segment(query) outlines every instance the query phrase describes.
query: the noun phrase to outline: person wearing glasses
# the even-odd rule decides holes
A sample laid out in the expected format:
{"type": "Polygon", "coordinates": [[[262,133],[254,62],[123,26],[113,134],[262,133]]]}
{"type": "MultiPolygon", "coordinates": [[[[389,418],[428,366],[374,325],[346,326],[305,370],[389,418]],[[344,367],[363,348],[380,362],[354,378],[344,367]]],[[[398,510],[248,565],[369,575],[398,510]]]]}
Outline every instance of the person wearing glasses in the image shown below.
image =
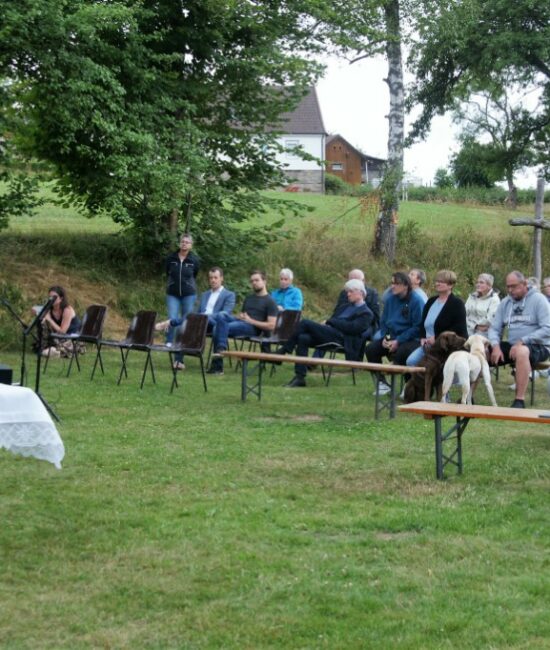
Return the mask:
{"type": "MultiPolygon", "coordinates": [[[[394,364],[403,365],[411,352],[419,346],[420,331],[423,303],[422,299],[412,288],[408,274],[401,272],[397,272],[392,275],[391,288],[385,299],[379,329],[375,334],[372,341],[366,348],[366,357],[369,362],[381,363],[383,357],[388,357],[394,364]]],[[[378,393],[384,394],[390,391],[389,385],[380,377],[378,385],[378,393]]]]}
{"type": "Polygon", "coordinates": [[[453,271],[447,270],[439,270],[436,275],[434,284],[436,295],[429,298],[423,309],[420,330],[420,345],[408,357],[405,363],[409,366],[416,366],[423,358],[427,349],[432,346],[438,335],[445,331],[451,331],[464,338],[468,337],[465,306],[463,301],[452,293],[453,288],[456,283],[457,277],[453,271]]]}
{"type": "Polygon", "coordinates": [[[494,278],[491,274],[485,273],[481,273],[478,277],[475,285],[476,289],[468,298],[465,305],[466,311],[466,319],[468,335],[479,334],[486,337],[490,326],[500,302],[500,299],[497,291],[493,289],[494,278]]]}
{"type": "Polygon", "coordinates": [[[500,302],[487,336],[492,346],[491,361],[494,365],[515,364],[515,398],[511,406],[515,408],[525,408],[525,396],[532,368],[550,357],[550,304],[542,293],[528,286],[526,277],[520,271],[512,271],[506,277],[506,287],[508,295],[500,302]],[[505,329],[507,329],[507,341],[502,340],[505,329]]]}

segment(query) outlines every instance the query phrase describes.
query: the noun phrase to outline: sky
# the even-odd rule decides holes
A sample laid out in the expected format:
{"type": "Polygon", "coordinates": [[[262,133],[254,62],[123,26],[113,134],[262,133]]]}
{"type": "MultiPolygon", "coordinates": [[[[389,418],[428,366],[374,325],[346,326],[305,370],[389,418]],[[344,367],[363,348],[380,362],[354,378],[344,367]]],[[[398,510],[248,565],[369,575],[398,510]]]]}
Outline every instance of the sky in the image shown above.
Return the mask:
{"type": "MultiPolygon", "coordinates": [[[[328,59],[325,76],[316,85],[325,127],[330,134],[338,133],[366,154],[383,158],[387,155],[388,126],[386,117],[389,107],[389,93],[387,85],[383,80],[387,73],[387,64],[382,57],[359,61],[351,65],[344,61],[334,58],[328,59]]],[[[460,148],[456,138],[460,128],[453,124],[449,115],[435,118],[428,138],[405,151],[405,172],[427,185],[433,184],[434,172],[440,167],[448,168],[450,156],[460,148]]],[[[537,187],[535,170],[518,176],[516,180],[518,187],[537,187]]]]}

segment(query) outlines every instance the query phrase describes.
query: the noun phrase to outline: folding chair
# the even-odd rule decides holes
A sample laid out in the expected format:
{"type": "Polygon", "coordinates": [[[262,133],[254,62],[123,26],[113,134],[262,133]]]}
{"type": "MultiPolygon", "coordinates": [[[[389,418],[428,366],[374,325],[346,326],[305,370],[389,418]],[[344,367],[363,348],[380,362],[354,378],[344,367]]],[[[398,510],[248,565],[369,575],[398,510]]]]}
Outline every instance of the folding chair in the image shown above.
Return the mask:
{"type": "Polygon", "coordinates": [[[135,350],[147,353],[146,359],[142,376],[140,387],[142,390],[148,366],[150,367],[153,383],[156,383],[151,355],[151,346],[153,343],[154,327],[157,316],[157,311],[138,311],[131,322],[125,338],[119,341],[111,340],[100,340],[99,345],[99,352],[102,346],[113,347],[119,348],[121,353],[121,367],[117,385],[121,382],[123,374],[126,378],[128,377],[126,361],[131,350],[135,350]]]}
{"type": "MultiPolygon", "coordinates": [[[[91,380],[93,379],[98,361],[103,375],[104,369],[99,344],[102,334],[107,311],[107,307],[103,305],[92,305],[87,308],[82,321],[80,331],[73,334],[55,334],[51,337],[61,341],[70,341],[72,345],[71,355],[66,377],[69,377],[72,367],[73,361],[75,361],[79,373],[81,370],[77,349],[77,343],[92,343],[97,349],[96,355],[91,376],[91,380]]],[[[49,353],[44,366],[44,373],[47,367],[49,359],[49,353]]]]}
{"type": "MultiPolygon", "coordinates": [[[[330,342],[316,346],[315,349],[329,353],[329,359],[334,359],[337,354],[345,354],[345,350],[342,344],[335,342],[330,342]]],[[[327,387],[328,387],[331,379],[333,368],[329,367],[327,372],[322,365],[323,378],[327,387]]],[[[359,359],[362,360],[365,353],[365,348],[368,341],[368,335],[363,334],[360,350],[359,359]]],[[[353,385],[356,385],[356,378],[355,369],[351,368],[353,385]]]]}
{"type": "MultiPolygon", "coordinates": [[[[278,313],[275,329],[269,334],[250,337],[248,338],[253,350],[258,343],[262,351],[271,352],[271,346],[275,345],[279,346],[289,340],[293,334],[301,318],[302,310],[284,310],[278,313]]],[[[271,375],[275,372],[276,366],[272,364],[271,375]]]]}
{"type": "Polygon", "coordinates": [[[169,354],[171,370],[173,375],[170,393],[178,386],[177,379],[177,368],[174,367],[176,353],[181,353],[187,356],[199,357],[204,389],[207,392],[204,358],[203,358],[206,342],[206,336],[208,324],[208,316],[203,314],[190,313],[184,322],[177,332],[172,346],[150,344],[149,349],[156,352],[166,352],[169,354]]]}

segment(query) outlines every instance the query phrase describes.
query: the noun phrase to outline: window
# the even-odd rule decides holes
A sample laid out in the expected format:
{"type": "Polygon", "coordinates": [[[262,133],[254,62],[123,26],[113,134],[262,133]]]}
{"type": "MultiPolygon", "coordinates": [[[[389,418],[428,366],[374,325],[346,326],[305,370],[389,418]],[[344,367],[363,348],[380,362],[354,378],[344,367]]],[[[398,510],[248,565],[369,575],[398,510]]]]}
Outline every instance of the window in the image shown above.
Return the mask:
{"type": "Polygon", "coordinates": [[[332,163],[332,171],[343,171],[343,163],[332,163]]]}

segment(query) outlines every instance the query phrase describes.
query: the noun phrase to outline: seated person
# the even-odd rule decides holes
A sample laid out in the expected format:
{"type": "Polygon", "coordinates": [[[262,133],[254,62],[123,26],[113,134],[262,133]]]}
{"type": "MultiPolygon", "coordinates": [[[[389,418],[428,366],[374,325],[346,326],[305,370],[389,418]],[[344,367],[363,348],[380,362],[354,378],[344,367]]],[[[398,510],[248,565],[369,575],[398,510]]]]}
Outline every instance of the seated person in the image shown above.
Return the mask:
{"type": "Polygon", "coordinates": [[[488,339],[492,345],[491,360],[494,365],[501,365],[507,363],[515,363],[515,398],[511,406],[515,408],[525,408],[525,396],[532,368],[550,357],[550,306],[545,296],[537,290],[529,288],[525,276],[518,271],[513,271],[506,276],[507,297],[500,302],[488,333],[488,339]],[[504,330],[508,327],[507,341],[502,341],[504,330]]]}
{"type": "MultiPolygon", "coordinates": [[[[323,324],[307,319],[301,320],[292,337],[282,346],[277,350],[277,354],[284,354],[291,353],[295,347],[297,356],[308,356],[308,348],[325,343],[338,343],[344,347],[346,360],[360,360],[364,332],[372,321],[373,316],[365,301],[365,288],[363,282],[355,279],[347,282],[344,287],[348,301],[343,305],[323,324]]],[[[288,387],[302,387],[306,385],[305,379],[308,368],[302,364],[295,364],[295,377],[289,382],[288,387]]]]}
{"type": "Polygon", "coordinates": [[[409,278],[411,282],[412,290],[420,295],[423,300],[424,304],[428,301],[428,296],[422,288],[426,281],[426,273],[422,269],[414,268],[409,271],[409,278]]]}
{"type": "MultiPolygon", "coordinates": [[[[210,289],[202,293],[200,297],[199,307],[197,313],[208,315],[208,333],[212,331],[214,324],[214,315],[223,312],[230,314],[233,312],[236,300],[235,293],[227,289],[223,286],[224,276],[223,270],[219,267],[212,267],[209,271],[208,278],[210,289]]],[[[185,318],[177,318],[156,323],[155,327],[155,331],[166,331],[170,327],[179,327],[184,322],[185,318]]]]}
{"type": "Polygon", "coordinates": [[[213,374],[223,374],[223,358],[220,353],[228,349],[228,338],[236,336],[256,336],[262,332],[271,332],[275,328],[278,311],[276,303],[267,292],[266,283],[266,276],[263,271],[255,270],[250,274],[250,283],[254,293],[245,298],[241,312],[236,317],[224,311],[213,315],[214,322],[213,339],[214,354],[208,373],[213,374]]]}
{"type": "Polygon", "coordinates": [[[451,292],[456,283],[457,277],[453,271],[445,270],[439,270],[435,278],[435,287],[436,295],[430,298],[424,306],[420,328],[420,344],[408,357],[405,363],[409,366],[417,366],[424,357],[426,349],[433,345],[435,338],[444,331],[451,331],[464,338],[468,338],[465,307],[463,301],[451,292]]]}
{"type": "MultiPolygon", "coordinates": [[[[69,304],[64,288],[58,285],[53,285],[48,291],[48,297],[54,299],[51,307],[42,320],[42,356],[57,357],[63,356],[70,357],[73,349],[71,341],[60,341],[51,336],[54,334],[74,334],[80,331],[81,323],[73,307],[69,304]]],[[[83,352],[84,348],[84,343],[77,345],[77,352],[83,352]]]]}
{"type": "Polygon", "coordinates": [[[303,298],[302,291],[297,287],[292,284],[293,280],[293,272],[288,268],[283,268],[280,272],[280,288],[274,290],[270,293],[277,305],[279,310],[302,310],[303,306],[303,298]]]}
{"type": "MultiPolygon", "coordinates": [[[[209,281],[210,289],[201,294],[198,313],[208,315],[208,327],[207,332],[211,334],[214,324],[214,315],[223,312],[231,314],[235,306],[235,293],[226,289],[223,285],[224,276],[223,271],[220,267],[212,267],[209,271],[209,281]]],[[[168,331],[170,327],[175,328],[180,327],[186,319],[186,315],[182,317],[175,318],[160,322],[155,325],[155,331],[168,331]]],[[[180,352],[175,355],[174,367],[178,370],[184,370],[185,366],[183,362],[183,354],[180,352]]]]}
{"type": "Polygon", "coordinates": [[[487,273],[483,273],[478,276],[476,283],[476,289],[468,298],[465,305],[466,313],[466,320],[468,335],[479,334],[486,336],[500,301],[497,291],[493,290],[493,285],[494,279],[492,275],[487,273]]]}
{"type": "MultiPolygon", "coordinates": [[[[383,357],[387,357],[394,363],[398,365],[404,364],[408,356],[419,344],[420,327],[423,305],[422,298],[413,290],[407,273],[397,272],[392,275],[391,288],[385,299],[379,330],[375,334],[373,340],[366,348],[366,357],[369,362],[378,363],[382,362],[383,357]]],[[[380,378],[379,387],[379,393],[389,392],[390,387],[380,378]]]]}

